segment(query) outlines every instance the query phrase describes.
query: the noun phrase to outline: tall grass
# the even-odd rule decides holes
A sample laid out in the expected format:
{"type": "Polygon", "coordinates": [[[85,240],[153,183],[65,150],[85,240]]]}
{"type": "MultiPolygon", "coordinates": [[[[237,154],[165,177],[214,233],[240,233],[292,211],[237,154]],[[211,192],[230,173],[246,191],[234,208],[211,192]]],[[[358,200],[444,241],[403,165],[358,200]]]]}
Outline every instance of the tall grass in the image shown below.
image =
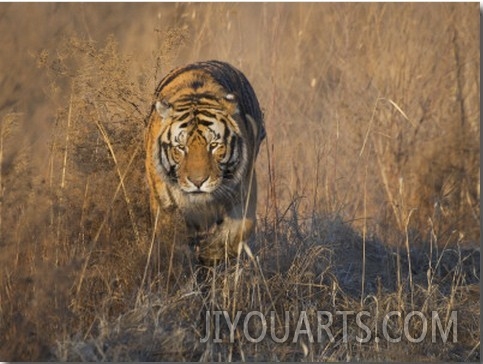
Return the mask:
{"type": "MultiPolygon", "coordinates": [[[[0,358],[5,360],[116,361],[168,361],[173,360],[246,361],[433,360],[476,361],[480,359],[479,314],[479,198],[479,61],[476,4],[150,4],[133,10],[144,16],[142,25],[135,24],[120,42],[114,35],[96,43],[90,35],[61,38],[52,48],[41,51],[38,61],[51,83],[47,91],[60,107],[53,113],[47,173],[36,173],[31,147],[22,141],[24,114],[3,114],[0,130],[0,243],[2,248],[0,282],[0,358]],[[198,266],[178,225],[163,226],[163,239],[172,243],[167,250],[154,239],[144,172],[144,128],[156,83],[172,66],[200,59],[223,59],[242,69],[252,83],[264,109],[268,135],[257,162],[259,193],[257,235],[238,260],[210,268],[198,266]],[[341,319],[332,324],[333,341],[326,335],[320,344],[303,335],[293,342],[300,312],[307,312],[307,322],[317,328],[317,311],[369,311],[366,324],[379,339],[385,315],[393,310],[406,314],[416,309],[428,317],[435,310],[446,323],[453,311],[458,311],[458,341],[433,342],[429,336],[419,343],[376,341],[359,344],[360,329],[352,319],[345,331],[341,319]],[[291,338],[283,343],[268,339],[250,343],[240,326],[234,333],[222,326],[218,341],[201,342],[211,311],[226,311],[232,321],[241,310],[241,321],[253,310],[272,317],[277,337],[282,337],[287,323],[291,338]]],[[[402,320],[392,320],[388,330],[392,338],[404,331],[402,320]]],[[[83,14],[112,8],[91,4],[82,7],[83,14]]],[[[415,335],[421,330],[421,321],[413,320],[408,330],[415,335]]],[[[254,319],[249,330],[255,334],[264,328],[254,319]]]]}

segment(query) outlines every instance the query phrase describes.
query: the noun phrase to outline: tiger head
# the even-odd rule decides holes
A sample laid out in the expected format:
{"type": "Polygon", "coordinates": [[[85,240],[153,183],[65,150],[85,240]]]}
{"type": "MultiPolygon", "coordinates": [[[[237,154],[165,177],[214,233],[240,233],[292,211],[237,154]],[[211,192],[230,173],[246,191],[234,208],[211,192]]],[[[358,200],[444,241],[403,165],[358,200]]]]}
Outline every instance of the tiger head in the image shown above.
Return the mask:
{"type": "Polygon", "coordinates": [[[178,189],[184,194],[188,194],[192,200],[209,199],[216,197],[221,197],[234,191],[233,187],[240,183],[246,175],[249,155],[247,146],[243,141],[245,137],[236,120],[240,116],[235,95],[229,92],[220,97],[208,94],[198,95],[191,95],[184,98],[178,98],[176,102],[170,103],[166,99],[155,102],[156,115],[159,126],[159,135],[155,149],[156,170],[171,187],[178,189]]]}

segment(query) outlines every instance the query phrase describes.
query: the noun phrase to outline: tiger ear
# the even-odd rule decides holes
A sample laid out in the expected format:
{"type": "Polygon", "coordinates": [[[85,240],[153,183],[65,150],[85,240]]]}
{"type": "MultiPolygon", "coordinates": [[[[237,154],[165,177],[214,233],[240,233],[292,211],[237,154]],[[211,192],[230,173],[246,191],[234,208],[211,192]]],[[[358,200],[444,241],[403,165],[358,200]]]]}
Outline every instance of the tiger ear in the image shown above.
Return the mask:
{"type": "Polygon", "coordinates": [[[162,101],[157,100],[159,101],[156,101],[155,106],[156,110],[161,117],[161,118],[165,119],[168,116],[171,109],[171,105],[165,100],[160,100],[162,101]]]}
{"type": "Polygon", "coordinates": [[[225,99],[229,101],[236,101],[236,97],[233,93],[229,93],[225,95],[225,99]]]}
{"type": "Polygon", "coordinates": [[[223,99],[225,107],[228,109],[229,113],[233,115],[234,114],[239,113],[238,102],[236,95],[232,93],[227,93],[224,97],[223,99]]]}

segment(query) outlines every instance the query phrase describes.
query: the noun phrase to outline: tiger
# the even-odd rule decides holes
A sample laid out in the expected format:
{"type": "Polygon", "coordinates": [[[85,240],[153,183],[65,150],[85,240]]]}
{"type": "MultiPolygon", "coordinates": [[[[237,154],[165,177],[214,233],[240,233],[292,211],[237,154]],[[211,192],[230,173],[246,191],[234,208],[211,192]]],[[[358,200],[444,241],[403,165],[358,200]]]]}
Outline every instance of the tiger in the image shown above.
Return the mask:
{"type": "Polygon", "coordinates": [[[147,121],[146,144],[146,170],[150,193],[151,216],[180,215],[199,261],[205,264],[216,263],[228,256],[232,258],[238,256],[240,247],[249,240],[255,230],[256,218],[257,189],[255,163],[262,142],[266,136],[263,114],[253,88],[243,73],[228,63],[214,60],[193,63],[172,70],[159,82],[147,121]]]}

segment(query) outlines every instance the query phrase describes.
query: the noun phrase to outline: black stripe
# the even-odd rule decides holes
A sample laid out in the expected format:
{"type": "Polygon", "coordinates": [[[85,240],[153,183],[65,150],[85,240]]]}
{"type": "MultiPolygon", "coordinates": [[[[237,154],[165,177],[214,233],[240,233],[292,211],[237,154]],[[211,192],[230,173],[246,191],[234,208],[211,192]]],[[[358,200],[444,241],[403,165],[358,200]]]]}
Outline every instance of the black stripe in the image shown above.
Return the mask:
{"type": "Polygon", "coordinates": [[[222,118],[218,121],[223,124],[224,128],[224,133],[222,137],[223,140],[226,140],[227,138],[228,128],[226,120],[223,118],[222,118]]]}
{"type": "Polygon", "coordinates": [[[189,112],[185,112],[180,115],[176,115],[175,118],[177,122],[181,122],[185,120],[187,118],[191,116],[189,112]]]}
{"type": "Polygon", "coordinates": [[[211,119],[215,119],[216,121],[216,114],[208,110],[204,110],[205,109],[201,110],[196,110],[195,113],[197,115],[199,115],[207,117],[211,119]]]}
{"type": "Polygon", "coordinates": [[[228,163],[234,163],[238,161],[233,160],[237,157],[235,154],[236,151],[238,155],[237,144],[238,138],[234,136],[231,140],[230,143],[230,151],[231,153],[230,158],[228,161],[228,163]]]}
{"type": "Polygon", "coordinates": [[[198,124],[199,123],[201,125],[209,127],[210,126],[214,124],[214,122],[202,120],[199,120],[198,124]]]}
{"type": "MultiPolygon", "coordinates": [[[[176,107],[179,102],[181,104],[186,102],[187,103],[196,103],[214,101],[218,101],[217,97],[210,93],[192,93],[194,94],[190,94],[182,96],[174,102],[174,103],[176,107]]],[[[213,104],[217,106],[217,102],[213,104]]]]}

